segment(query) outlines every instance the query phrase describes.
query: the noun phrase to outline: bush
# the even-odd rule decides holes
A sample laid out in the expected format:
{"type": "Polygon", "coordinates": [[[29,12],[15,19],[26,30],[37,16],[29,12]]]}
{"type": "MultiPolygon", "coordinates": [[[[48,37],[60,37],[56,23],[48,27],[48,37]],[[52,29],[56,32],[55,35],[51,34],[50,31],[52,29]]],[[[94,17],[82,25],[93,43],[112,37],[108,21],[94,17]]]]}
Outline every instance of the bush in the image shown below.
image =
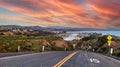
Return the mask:
{"type": "Polygon", "coordinates": [[[113,53],[113,55],[120,57],[120,50],[115,50],[113,53]]]}
{"type": "MultiPolygon", "coordinates": [[[[10,35],[8,36],[0,35],[0,49],[1,47],[0,52],[16,52],[17,50],[17,46],[20,45],[20,51],[41,51],[42,45],[43,45],[42,41],[45,40],[49,42],[51,42],[55,40],[61,40],[62,38],[63,37],[53,36],[31,36],[17,35],[10,35]]],[[[51,47],[51,51],[52,49],[55,50],[63,50],[61,48],[54,46],[53,47],[51,46],[46,47],[48,48],[49,51],[51,47]]]]}

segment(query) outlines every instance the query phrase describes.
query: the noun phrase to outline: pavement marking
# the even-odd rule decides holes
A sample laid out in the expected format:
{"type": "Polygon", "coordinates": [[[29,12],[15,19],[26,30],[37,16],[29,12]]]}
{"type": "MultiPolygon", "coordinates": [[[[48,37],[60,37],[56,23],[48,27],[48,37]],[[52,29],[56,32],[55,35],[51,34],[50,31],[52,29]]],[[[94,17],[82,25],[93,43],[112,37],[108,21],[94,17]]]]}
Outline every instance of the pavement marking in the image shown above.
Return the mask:
{"type": "Polygon", "coordinates": [[[0,61],[1,60],[9,59],[22,57],[31,56],[42,54],[54,53],[58,51],[51,51],[49,52],[44,52],[34,53],[24,54],[20,55],[8,56],[4,57],[0,57],[0,61]]]}
{"type": "Polygon", "coordinates": [[[20,55],[12,56],[4,57],[0,58],[0,60],[7,59],[16,58],[20,57],[33,55],[37,54],[38,53],[34,53],[32,54],[28,54],[20,55]]]}
{"type": "Polygon", "coordinates": [[[94,62],[93,61],[90,57],[90,62],[94,62]]]}
{"type": "Polygon", "coordinates": [[[21,57],[30,56],[42,54],[46,53],[45,52],[43,53],[36,53],[26,54],[13,56],[1,57],[0,60],[3,60],[8,59],[21,57]]]}
{"type": "Polygon", "coordinates": [[[97,59],[93,59],[94,63],[99,63],[101,62],[97,59]]]}
{"type": "Polygon", "coordinates": [[[74,52],[70,54],[66,57],[60,61],[55,65],[52,67],[60,67],[68,60],[76,54],[78,52],[74,52]]]}
{"type": "Polygon", "coordinates": [[[100,61],[98,59],[90,58],[90,62],[96,63],[100,63],[100,61]]]}

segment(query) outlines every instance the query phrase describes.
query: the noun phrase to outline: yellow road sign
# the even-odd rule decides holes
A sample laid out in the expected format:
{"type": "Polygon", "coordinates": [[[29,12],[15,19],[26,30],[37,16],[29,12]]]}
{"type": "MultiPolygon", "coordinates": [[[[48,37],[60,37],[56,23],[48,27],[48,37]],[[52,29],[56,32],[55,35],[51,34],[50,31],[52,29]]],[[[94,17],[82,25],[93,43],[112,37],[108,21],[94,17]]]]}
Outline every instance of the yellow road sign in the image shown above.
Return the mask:
{"type": "Polygon", "coordinates": [[[110,42],[112,38],[112,36],[110,35],[108,35],[107,38],[110,42]]]}
{"type": "Polygon", "coordinates": [[[111,43],[111,41],[106,41],[109,43],[111,43]]]}
{"type": "Polygon", "coordinates": [[[110,35],[107,36],[108,42],[107,40],[109,47],[111,44],[112,36],[110,35]]]}

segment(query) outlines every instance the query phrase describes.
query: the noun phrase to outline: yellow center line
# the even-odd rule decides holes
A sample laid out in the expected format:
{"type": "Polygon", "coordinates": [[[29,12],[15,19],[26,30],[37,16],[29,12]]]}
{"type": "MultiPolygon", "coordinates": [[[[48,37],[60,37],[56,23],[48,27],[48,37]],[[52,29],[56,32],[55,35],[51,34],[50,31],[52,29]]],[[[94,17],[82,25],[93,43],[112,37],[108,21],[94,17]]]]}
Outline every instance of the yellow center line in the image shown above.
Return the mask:
{"type": "Polygon", "coordinates": [[[55,65],[52,67],[60,67],[68,60],[78,52],[74,52],[70,54],[59,62],[55,65]]]}

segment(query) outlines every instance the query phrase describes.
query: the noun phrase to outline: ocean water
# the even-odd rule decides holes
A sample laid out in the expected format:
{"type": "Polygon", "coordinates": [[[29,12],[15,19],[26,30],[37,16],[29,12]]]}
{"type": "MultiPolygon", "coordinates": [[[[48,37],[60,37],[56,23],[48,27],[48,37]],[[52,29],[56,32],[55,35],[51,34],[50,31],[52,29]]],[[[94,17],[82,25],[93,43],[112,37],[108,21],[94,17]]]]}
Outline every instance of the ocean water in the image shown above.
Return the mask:
{"type": "Polygon", "coordinates": [[[71,41],[74,40],[78,33],[101,33],[102,35],[106,35],[110,34],[111,35],[120,36],[120,31],[69,31],[66,33],[71,33],[71,35],[67,37],[63,38],[63,39],[67,41],[71,41]]]}
{"type": "Polygon", "coordinates": [[[111,35],[120,36],[120,31],[68,31],[67,33],[77,34],[80,33],[102,33],[102,35],[106,35],[110,34],[111,35]]]}
{"type": "Polygon", "coordinates": [[[77,35],[77,34],[74,33],[74,34],[69,35],[71,36],[66,37],[62,38],[67,41],[71,41],[74,40],[77,35]]]}

